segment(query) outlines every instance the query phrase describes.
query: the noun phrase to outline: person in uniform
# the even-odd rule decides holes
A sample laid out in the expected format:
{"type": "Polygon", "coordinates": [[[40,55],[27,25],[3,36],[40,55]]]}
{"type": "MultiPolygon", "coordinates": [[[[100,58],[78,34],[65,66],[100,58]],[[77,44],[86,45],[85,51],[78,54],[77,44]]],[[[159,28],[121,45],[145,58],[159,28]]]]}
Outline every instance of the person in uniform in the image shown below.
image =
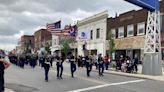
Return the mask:
{"type": "Polygon", "coordinates": [[[100,55],[102,54],[99,54],[98,59],[99,71],[99,76],[103,76],[104,68],[104,61],[102,56],[100,55]]]}
{"type": "Polygon", "coordinates": [[[39,60],[39,66],[43,67],[43,64],[45,60],[45,57],[42,55],[40,55],[39,60]]]}
{"type": "Polygon", "coordinates": [[[85,58],[86,62],[85,60],[86,64],[84,65],[86,65],[87,75],[87,77],[90,77],[90,73],[92,69],[92,61],[90,56],[90,59],[87,55],[85,58]]]}
{"type": "Polygon", "coordinates": [[[25,68],[24,67],[25,60],[24,55],[20,55],[19,60],[19,65],[21,68],[25,68]]]}
{"type": "Polygon", "coordinates": [[[48,57],[46,57],[44,62],[43,65],[45,72],[45,81],[48,82],[48,75],[50,66],[50,62],[48,62],[48,57]]]}
{"type": "Polygon", "coordinates": [[[56,57],[56,61],[57,71],[57,79],[62,79],[63,67],[63,65],[64,59],[62,55],[61,57],[57,55],[56,57]]]}
{"type": "Polygon", "coordinates": [[[4,92],[5,91],[4,84],[4,70],[10,66],[10,63],[7,62],[3,60],[1,56],[0,57],[0,92],[4,92]]]}
{"type": "Polygon", "coordinates": [[[69,59],[70,64],[71,74],[72,78],[74,78],[74,73],[76,70],[76,65],[75,58],[71,52],[69,59]]]}

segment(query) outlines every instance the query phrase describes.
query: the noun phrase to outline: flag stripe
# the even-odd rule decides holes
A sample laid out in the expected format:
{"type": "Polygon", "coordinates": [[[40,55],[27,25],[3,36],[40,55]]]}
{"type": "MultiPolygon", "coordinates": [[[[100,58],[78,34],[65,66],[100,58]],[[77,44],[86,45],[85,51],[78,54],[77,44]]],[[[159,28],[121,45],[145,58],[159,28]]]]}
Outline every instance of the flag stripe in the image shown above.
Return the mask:
{"type": "Polygon", "coordinates": [[[46,28],[47,26],[47,30],[52,31],[59,31],[61,23],[61,21],[57,21],[59,22],[51,23],[47,23],[46,28]]]}

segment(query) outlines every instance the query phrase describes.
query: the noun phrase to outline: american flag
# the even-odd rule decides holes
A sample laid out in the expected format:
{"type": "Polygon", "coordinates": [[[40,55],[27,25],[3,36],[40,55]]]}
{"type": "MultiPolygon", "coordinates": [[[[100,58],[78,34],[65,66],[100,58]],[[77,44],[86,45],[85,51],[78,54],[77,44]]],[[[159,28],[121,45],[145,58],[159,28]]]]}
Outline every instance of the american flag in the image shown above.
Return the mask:
{"type": "Polygon", "coordinates": [[[74,26],[68,26],[64,28],[66,29],[63,29],[63,34],[67,36],[73,36],[74,37],[76,33],[77,29],[76,25],[74,26]]]}
{"type": "Polygon", "coordinates": [[[77,30],[77,26],[75,25],[71,27],[71,31],[69,33],[70,35],[75,37],[76,35],[77,30]]]}
{"type": "Polygon", "coordinates": [[[54,23],[47,23],[46,27],[48,31],[59,31],[61,27],[61,21],[58,21],[54,23]]]}

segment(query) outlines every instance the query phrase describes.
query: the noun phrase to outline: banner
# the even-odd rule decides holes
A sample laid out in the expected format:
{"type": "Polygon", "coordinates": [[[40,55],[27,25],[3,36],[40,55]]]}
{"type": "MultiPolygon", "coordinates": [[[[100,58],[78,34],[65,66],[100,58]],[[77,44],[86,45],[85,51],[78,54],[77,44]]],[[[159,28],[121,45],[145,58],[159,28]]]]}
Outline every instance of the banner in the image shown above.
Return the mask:
{"type": "Polygon", "coordinates": [[[90,31],[84,31],[80,33],[81,34],[77,36],[76,40],[90,40],[90,31]]]}

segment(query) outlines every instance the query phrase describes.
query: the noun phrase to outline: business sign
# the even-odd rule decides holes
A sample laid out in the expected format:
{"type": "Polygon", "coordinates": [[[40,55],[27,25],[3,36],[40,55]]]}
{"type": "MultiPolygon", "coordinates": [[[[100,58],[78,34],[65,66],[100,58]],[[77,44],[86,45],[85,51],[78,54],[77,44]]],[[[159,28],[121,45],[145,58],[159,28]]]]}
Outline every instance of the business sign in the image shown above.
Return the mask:
{"type": "Polygon", "coordinates": [[[160,9],[159,0],[124,0],[126,1],[136,5],[143,8],[153,12],[153,11],[158,10],[156,11],[160,11],[160,9]]]}

